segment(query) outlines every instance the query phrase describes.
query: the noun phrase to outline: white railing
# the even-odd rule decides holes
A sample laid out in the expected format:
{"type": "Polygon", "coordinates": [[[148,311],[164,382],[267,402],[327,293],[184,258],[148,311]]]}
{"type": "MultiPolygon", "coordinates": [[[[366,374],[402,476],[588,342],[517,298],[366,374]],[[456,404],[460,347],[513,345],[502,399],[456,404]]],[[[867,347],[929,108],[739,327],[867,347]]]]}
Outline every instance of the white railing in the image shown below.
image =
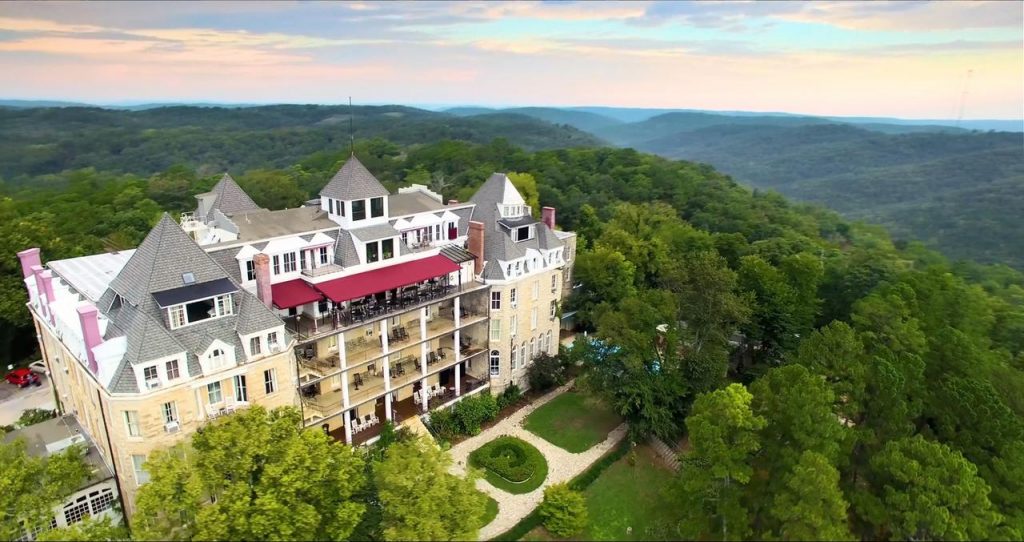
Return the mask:
{"type": "Polygon", "coordinates": [[[182,212],[180,216],[180,224],[183,229],[188,230],[192,229],[196,229],[202,225],[195,217],[193,212],[182,212]]]}

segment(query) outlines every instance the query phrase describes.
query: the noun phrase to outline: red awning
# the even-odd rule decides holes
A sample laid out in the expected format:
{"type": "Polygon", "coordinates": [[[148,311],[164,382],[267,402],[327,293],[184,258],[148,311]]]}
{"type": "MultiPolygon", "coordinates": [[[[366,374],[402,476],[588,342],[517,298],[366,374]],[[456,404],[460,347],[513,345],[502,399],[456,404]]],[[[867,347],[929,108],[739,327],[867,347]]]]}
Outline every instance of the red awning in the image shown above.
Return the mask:
{"type": "Polygon", "coordinates": [[[336,303],[350,300],[409,285],[457,271],[461,267],[443,255],[436,255],[430,257],[400,264],[320,283],[313,286],[336,303]]]}
{"type": "Polygon", "coordinates": [[[280,309],[286,309],[317,301],[321,298],[321,294],[304,280],[298,279],[272,285],[272,291],[273,305],[280,309]]]}

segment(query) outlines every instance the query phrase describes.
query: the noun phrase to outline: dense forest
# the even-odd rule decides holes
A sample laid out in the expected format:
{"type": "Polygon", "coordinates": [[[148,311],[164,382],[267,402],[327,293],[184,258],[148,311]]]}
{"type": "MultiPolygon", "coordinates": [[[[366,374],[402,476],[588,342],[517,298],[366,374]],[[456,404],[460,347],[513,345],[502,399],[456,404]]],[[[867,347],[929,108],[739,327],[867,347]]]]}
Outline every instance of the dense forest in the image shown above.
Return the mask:
{"type": "MultiPolygon", "coordinates": [[[[952,258],[1006,264],[1024,270],[1024,228],[1019,228],[1019,218],[1024,212],[1024,133],[1016,132],[976,132],[950,126],[893,124],[880,122],[839,122],[830,118],[783,115],[731,115],[696,112],[669,112],[626,123],[590,110],[542,108],[516,108],[499,111],[520,114],[585,130],[610,143],[668,157],[708,163],[752,187],[776,190],[793,199],[824,204],[849,218],[885,225],[899,241],[918,240],[952,258]]],[[[495,114],[495,110],[463,108],[452,112],[462,115],[495,114]]]]}
{"type": "MultiPolygon", "coordinates": [[[[581,236],[575,275],[582,285],[567,306],[602,343],[583,344],[571,354],[586,362],[582,384],[604,395],[629,422],[633,437],[689,438],[677,496],[681,508],[692,512],[679,527],[681,536],[700,538],[804,538],[816,534],[838,539],[1020,538],[1024,532],[1024,510],[1019,497],[1024,488],[1024,275],[1008,267],[951,262],[917,242],[898,247],[881,227],[849,222],[823,208],[790,202],[776,193],[749,190],[710,166],[613,148],[525,150],[501,138],[483,144],[449,140],[411,145],[364,137],[356,142],[355,154],[390,189],[412,182],[425,183],[446,196],[464,200],[494,171],[518,172],[535,183],[540,202],[557,207],[559,224],[581,236]]],[[[26,355],[34,344],[14,252],[40,245],[47,260],[134,246],[163,213],[193,208],[193,195],[208,189],[217,178],[206,159],[136,172],[87,168],[17,178],[4,186],[0,212],[0,248],[3,252],[0,306],[6,360],[26,355]]],[[[350,152],[344,142],[311,152],[287,166],[276,166],[279,156],[263,156],[256,167],[229,170],[259,204],[273,208],[293,207],[317,193],[350,152]]]]}

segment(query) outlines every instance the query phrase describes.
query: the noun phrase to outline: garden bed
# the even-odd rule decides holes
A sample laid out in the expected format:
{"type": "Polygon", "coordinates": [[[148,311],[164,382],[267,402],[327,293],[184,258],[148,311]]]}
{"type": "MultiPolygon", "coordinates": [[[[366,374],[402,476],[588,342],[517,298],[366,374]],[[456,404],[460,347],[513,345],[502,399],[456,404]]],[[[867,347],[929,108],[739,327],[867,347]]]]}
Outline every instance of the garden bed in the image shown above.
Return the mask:
{"type": "Polygon", "coordinates": [[[541,485],[546,477],[548,468],[546,460],[538,449],[523,440],[509,436],[501,436],[487,443],[469,454],[469,464],[484,471],[485,479],[495,487],[513,494],[522,494],[532,491],[541,485]]]}

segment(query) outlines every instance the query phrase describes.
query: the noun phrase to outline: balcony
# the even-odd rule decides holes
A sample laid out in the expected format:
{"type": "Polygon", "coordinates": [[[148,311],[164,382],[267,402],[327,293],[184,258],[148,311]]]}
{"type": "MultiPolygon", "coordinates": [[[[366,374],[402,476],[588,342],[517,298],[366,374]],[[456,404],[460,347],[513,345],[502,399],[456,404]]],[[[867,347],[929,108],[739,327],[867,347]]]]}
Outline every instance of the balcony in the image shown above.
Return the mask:
{"type": "MultiPolygon", "coordinates": [[[[335,308],[328,314],[315,318],[305,315],[285,317],[286,327],[290,333],[294,334],[299,342],[307,342],[344,331],[374,323],[381,320],[418,309],[439,301],[448,300],[464,294],[487,289],[486,285],[475,282],[458,286],[446,286],[439,284],[432,285],[428,283],[404,288],[400,291],[381,292],[360,302],[349,302],[335,308]]],[[[468,303],[463,303],[463,315],[472,313],[468,303]]]]}
{"type": "Polygon", "coordinates": [[[301,274],[307,277],[317,277],[331,274],[343,271],[343,267],[336,264],[327,264],[319,267],[302,269],[301,274]]]}

